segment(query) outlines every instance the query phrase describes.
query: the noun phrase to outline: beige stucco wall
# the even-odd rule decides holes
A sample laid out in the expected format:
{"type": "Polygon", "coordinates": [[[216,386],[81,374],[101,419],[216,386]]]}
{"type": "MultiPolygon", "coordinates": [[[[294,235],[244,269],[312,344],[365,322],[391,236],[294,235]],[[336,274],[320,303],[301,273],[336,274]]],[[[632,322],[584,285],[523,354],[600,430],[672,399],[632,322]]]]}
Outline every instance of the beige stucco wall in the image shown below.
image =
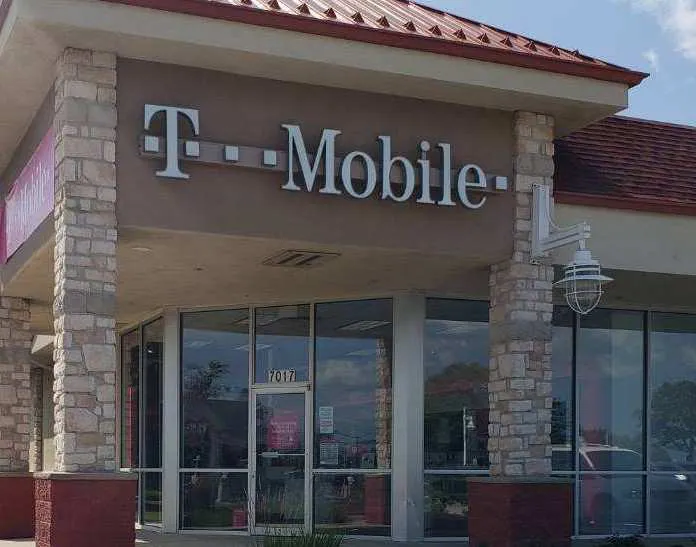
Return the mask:
{"type": "MultiPolygon", "coordinates": [[[[696,217],[640,212],[633,211],[558,204],[555,208],[556,222],[563,227],[584,220],[591,224],[592,237],[588,244],[594,256],[605,268],[679,275],[696,275],[696,217]]],[[[571,258],[573,249],[566,249],[554,255],[555,263],[564,264],[571,258]]]]}

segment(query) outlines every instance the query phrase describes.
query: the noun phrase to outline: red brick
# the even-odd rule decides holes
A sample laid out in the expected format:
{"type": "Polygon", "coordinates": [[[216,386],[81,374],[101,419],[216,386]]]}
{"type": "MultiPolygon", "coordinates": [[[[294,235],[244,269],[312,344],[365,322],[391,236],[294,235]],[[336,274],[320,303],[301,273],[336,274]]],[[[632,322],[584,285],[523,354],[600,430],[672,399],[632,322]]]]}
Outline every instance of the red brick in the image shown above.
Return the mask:
{"type": "Polygon", "coordinates": [[[69,478],[36,478],[36,547],[95,547],[132,547],[135,543],[136,480],[100,478],[81,478],[77,475],[69,478]]]}
{"type": "Polygon", "coordinates": [[[0,539],[30,538],[34,536],[34,481],[33,476],[28,474],[6,475],[0,474],[0,539]]]}
{"type": "Polygon", "coordinates": [[[494,479],[486,481],[475,479],[469,483],[469,534],[471,547],[527,547],[533,542],[556,547],[570,546],[572,531],[572,486],[570,482],[560,481],[549,482],[494,479]]]}

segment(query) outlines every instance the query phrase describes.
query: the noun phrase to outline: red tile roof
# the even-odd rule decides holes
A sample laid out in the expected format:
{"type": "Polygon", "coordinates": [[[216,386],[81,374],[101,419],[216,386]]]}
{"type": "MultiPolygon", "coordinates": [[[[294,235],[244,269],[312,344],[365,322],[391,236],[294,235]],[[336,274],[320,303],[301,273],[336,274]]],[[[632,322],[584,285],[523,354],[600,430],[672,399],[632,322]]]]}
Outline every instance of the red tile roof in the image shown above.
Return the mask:
{"type": "Polygon", "coordinates": [[[555,198],[558,202],[669,213],[696,215],[696,127],[685,126],[614,116],[591,125],[556,142],[555,198]]]}
{"type": "Polygon", "coordinates": [[[630,70],[572,51],[499,29],[407,0],[103,0],[106,1],[234,21],[263,26],[442,54],[622,83],[633,86],[641,82],[648,74],[630,70]]]}

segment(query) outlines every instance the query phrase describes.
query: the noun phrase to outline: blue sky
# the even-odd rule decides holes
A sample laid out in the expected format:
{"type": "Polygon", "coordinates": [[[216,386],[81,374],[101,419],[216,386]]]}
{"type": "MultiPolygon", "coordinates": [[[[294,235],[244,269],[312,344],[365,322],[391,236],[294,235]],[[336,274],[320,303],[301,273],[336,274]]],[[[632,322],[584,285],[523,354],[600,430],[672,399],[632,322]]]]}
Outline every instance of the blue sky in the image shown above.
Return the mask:
{"type": "Polygon", "coordinates": [[[583,53],[624,66],[651,73],[650,77],[630,93],[630,109],[623,114],[644,118],[696,126],[696,0],[420,0],[421,3],[570,49],[578,49],[583,53]]]}

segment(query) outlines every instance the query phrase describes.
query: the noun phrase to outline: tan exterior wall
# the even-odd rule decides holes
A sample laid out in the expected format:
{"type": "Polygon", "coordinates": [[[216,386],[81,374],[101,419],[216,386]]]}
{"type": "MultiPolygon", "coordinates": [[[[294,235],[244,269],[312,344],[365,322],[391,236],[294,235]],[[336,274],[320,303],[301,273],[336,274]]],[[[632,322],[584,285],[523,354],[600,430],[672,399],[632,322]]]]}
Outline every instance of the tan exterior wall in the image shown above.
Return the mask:
{"type": "MultiPolygon", "coordinates": [[[[687,216],[670,215],[558,204],[555,208],[556,222],[563,227],[584,220],[591,224],[592,236],[588,244],[594,256],[606,268],[643,272],[664,273],[678,275],[696,275],[696,218],[687,216]]],[[[571,257],[574,249],[570,248],[553,255],[556,264],[566,264],[571,257]]]]}
{"type": "Polygon", "coordinates": [[[302,241],[311,243],[454,253],[485,263],[508,256],[512,250],[511,226],[514,203],[511,194],[492,196],[481,210],[470,211],[461,206],[447,208],[406,203],[383,202],[376,199],[357,200],[346,197],[281,191],[286,178],[282,173],[247,171],[238,168],[185,164],[191,180],[178,182],[155,177],[163,162],[139,157],[138,140],[143,131],[143,108],[146,103],[200,108],[201,140],[283,150],[287,148],[287,134],[279,127],[283,123],[300,123],[308,148],[314,150],[324,127],[344,131],[337,141],[337,157],[358,148],[378,158],[377,135],[392,135],[393,153],[417,159],[416,148],[422,139],[453,144],[453,167],[476,162],[490,174],[512,176],[512,114],[424,101],[311,86],[121,59],[119,63],[119,118],[117,160],[119,187],[117,214],[120,227],[146,227],[302,241]]]}

